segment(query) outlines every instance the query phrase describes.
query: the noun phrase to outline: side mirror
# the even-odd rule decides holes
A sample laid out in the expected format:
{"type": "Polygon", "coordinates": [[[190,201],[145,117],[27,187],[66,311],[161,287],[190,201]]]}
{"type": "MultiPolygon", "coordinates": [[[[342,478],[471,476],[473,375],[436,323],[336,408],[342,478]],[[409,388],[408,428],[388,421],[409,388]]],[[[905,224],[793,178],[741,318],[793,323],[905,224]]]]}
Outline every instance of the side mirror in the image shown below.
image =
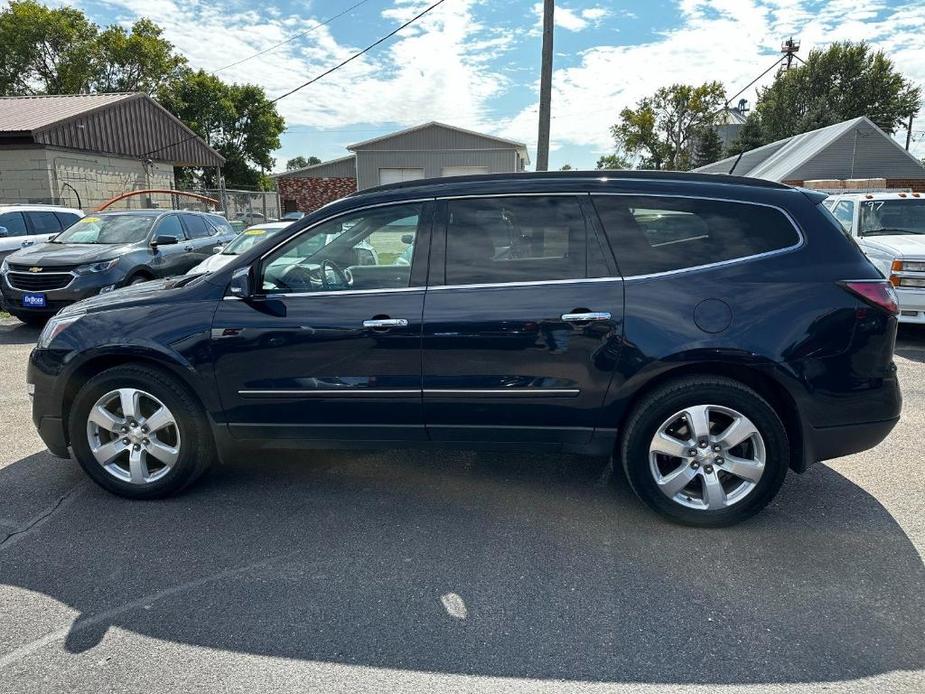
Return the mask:
{"type": "Polygon", "coordinates": [[[7,228],[2,226],[0,226],[0,238],[3,238],[8,237],[9,233],[7,228]]]}
{"type": "Polygon", "coordinates": [[[228,295],[244,299],[250,298],[253,294],[253,288],[250,273],[250,267],[242,267],[233,272],[227,291],[228,295]]]}
{"type": "Polygon", "coordinates": [[[400,241],[404,244],[409,245],[413,244],[414,240],[414,234],[403,234],[400,241]]]}
{"type": "Polygon", "coordinates": [[[163,245],[175,245],[179,243],[179,239],[175,236],[165,235],[158,235],[152,240],[150,244],[152,248],[156,248],[163,245]]]}
{"type": "Polygon", "coordinates": [[[224,247],[224,246],[219,245],[214,247],[213,248],[213,254],[218,254],[222,252],[224,247]]]}

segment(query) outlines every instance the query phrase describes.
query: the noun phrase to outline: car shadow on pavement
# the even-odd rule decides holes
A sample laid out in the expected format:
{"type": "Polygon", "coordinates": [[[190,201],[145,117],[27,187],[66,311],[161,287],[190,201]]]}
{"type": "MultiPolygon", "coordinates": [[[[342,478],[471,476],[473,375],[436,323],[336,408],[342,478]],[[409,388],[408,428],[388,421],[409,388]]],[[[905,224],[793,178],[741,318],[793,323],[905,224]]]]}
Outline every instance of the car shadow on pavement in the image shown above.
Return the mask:
{"type": "Polygon", "coordinates": [[[925,326],[921,326],[901,325],[898,331],[895,349],[895,354],[910,360],[925,363],[925,326]]]}
{"type": "Polygon", "coordinates": [[[56,644],[75,654],[95,648],[112,625],[154,638],[237,652],[418,671],[608,682],[721,683],[837,681],[923,666],[925,655],[920,626],[925,622],[925,572],[915,548],[888,512],[870,495],[825,464],[790,478],[775,502],[763,514],[736,528],[708,531],[669,525],[640,506],[621,480],[600,483],[601,461],[579,457],[417,452],[319,452],[298,456],[261,453],[218,468],[186,494],[158,502],[128,502],[81,480],[76,464],[38,454],[0,470],[0,497],[44,493],[33,516],[22,509],[0,531],[27,522],[0,550],[0,583],[42,593],[80,612],[58,632],[3,634],[0,669],[56,644]]]}
{"type": "Polygon", "coordinates": [[[30,326],[23,323],[14,318],[0,318],[0,345],[16,345],[35,344],[41,331],[41,328],[30,326]]]}

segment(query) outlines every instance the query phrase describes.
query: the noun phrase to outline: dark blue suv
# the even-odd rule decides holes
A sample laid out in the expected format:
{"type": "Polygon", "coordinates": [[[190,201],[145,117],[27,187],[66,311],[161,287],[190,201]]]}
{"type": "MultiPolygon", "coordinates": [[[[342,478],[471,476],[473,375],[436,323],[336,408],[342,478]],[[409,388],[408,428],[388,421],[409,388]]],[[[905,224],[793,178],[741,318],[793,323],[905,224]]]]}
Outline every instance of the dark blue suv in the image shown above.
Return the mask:
{"type": "Polygon", "coordinates": [[[157,498],[185,488],[214,461],[238,449],[373,447],[498,447],[614,455],[640,498],[675,521],[704,526],[726,525],[748,517],[770,502],[789,468],[801,473],[812,462],[862,451],[882,441],[899,419],[901,400],[892,356],[898,312],[892,289],[821,205],[824,195],[767,182],[734,177],[652,172],[494,175],[420,181],[377,188],[327,205],[212,274],[147,283],[84,301],[61,311],[49,322],[31,356],[28,378],[34,393],[34,421],[51,452],[74,456],[95,481],[114,493],[133,498],[157,498]],[[361,252],[370,245],[376,250],[374,264],[361,252]]]}

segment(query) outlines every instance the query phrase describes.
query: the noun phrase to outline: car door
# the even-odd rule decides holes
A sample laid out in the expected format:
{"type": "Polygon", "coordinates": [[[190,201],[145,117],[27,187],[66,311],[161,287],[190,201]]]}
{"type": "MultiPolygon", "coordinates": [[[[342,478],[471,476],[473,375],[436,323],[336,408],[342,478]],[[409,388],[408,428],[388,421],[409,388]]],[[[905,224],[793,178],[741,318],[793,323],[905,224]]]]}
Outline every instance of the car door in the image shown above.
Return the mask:
{"type": "Polygon", "coordinates": [[[214,230],[201,215],[191,214],[183,214],[182,218],[188,238],[185,248],[187,248],[188,265],[183,272],[199,264],[212,254],[214,246],[218,243],[214,230]]]}
{"type": "Polygon", "coordinates": [[[622,334],[623,287],[610,254],[605,253],[585,196],[532,195],[450,199],[442,203],[440,234],[435,236],[431,268],[446,267],[442,277],[433,271],[425,305],[422,350],[424,416],[430,438],[439,441],[484,441],[550,443],[584,443],[590,440],[596,427],[602,426],[600,409],[614,370],[622,334]]]}
{"type": "Polygon", "coordinates": [[[20,211],[12,211],[0,214],[0,257],[4,257],[9,254],[18,250],[29,240],[29,233],[24,216],[20,211]]]}
{"type": "Polygon", "coordinates": [[[378,441],[427,439],[422,420],[420,342],[433,203],[416,202],[373,207],[349,212],[316,224],[283,243],[269,242],[267,253],[252,269],[255,284],[263,296],[248,301],[229,297],[221,302],[213,321],[212,346],[217,385],[231,435],[243,439],[359,440],[378,441]],[[377,249],[376,265],[355,265],[360,244],[370,244],[377,249]],[[406,226],[395,232],[389,223],[411,217],[418,219],[410,240],[406,226]],[[397,262],[408,240],[415,246],[411,265],[397,262]]]}
{"type": "Polygon", "coordinates": [[[177,238],[177,244],[159,244],[152,252],[150,264],[151,269],[157,277],[167,277],[182,274],[190,267],[189,263],[186,234],[178,213],[171,213],[163,216],[157,221],[151,233],[151,238],[156,239],[164,236],[177,238]]]}
{"type": "Polygon", "coordinates": [[[32,245],[45,242],[62,230],[62,226],[60,222],[53,212],[45,211],[29,211],[24,213],[29,229],[30,239],[22,244],[23,246],[32,245]]]}

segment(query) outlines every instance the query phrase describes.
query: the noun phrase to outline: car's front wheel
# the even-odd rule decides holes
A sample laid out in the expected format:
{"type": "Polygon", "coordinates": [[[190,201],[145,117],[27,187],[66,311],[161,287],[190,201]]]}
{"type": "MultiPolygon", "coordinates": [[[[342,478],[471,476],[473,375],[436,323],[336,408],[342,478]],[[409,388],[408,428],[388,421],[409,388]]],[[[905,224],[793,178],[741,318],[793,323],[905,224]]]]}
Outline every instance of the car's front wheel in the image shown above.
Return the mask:
{"type": "Polygon", "coordinates": [[[621,444],[621,453],[626,476],[637,495],[652,508],[674,521],[695,526],[714,527],[730,525],[746,519],[766,506],[781,487],[789,465],[789,441],[785,428],[772,406],[754,390],[734,380],[718,377],[694,377],[670,383],[649,394],[630,415],[621,444]]]}
{"type": "Polygon", "coordinates": [[[69,432],[72,449],[77,460],[91,478],[108,491],[130,498],[159,498],[178,492],[193,482],[211,463],[215,456],[213,440],[202,408],[185,386],[172,376],[153,368],[127,365],[110,368],[87,381],[75,397],[69,420],[69,432]]]}

